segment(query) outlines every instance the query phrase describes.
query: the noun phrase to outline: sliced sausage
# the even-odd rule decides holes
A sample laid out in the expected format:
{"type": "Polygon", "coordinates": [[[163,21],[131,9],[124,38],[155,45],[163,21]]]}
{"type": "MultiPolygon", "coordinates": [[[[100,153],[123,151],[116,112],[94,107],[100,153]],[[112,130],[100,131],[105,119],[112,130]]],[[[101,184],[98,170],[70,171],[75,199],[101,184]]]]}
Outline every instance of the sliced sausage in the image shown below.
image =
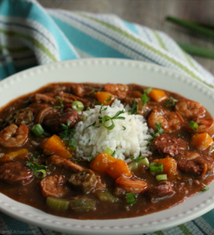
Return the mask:
{"type": "Polygon", "coordinates": [[[147,194],[151,200],[151,201],[155,201],[157,199],[162,197],[169,196],[173,195],[175,192],[173,189],[173,185],[172,183],[167,181],[163,184],[156,186],[152,187],[148,190],[147,194]]]}
{"type": "Polygon", "coordinates": [[[78,119],[78,112],[69,108],[68,108],[61,114],[60,112],[54,113],[53,112],[50,116],[48,115],[46,116],[44,122],[44,126],[45,126],[53,133],[58,133],[63,131],[63,129],[62,124],[67,125],[68,120],[70,122],[69,127],[70,127],[74,126],[78,119]]]}
{"type": "Polygon", "coordinates": [[[172,135],[170,134],[164,133],[160,135],[156,135],[155,140],[154,138],[153,144],[154,148],[158,150],[161,154],[166,154],[171,156],[174,157],[175,155],[182,154],[187,150],[187,142],[183,139],[172,135]]]}
{"type": "Polygon", "coordinates": [[[178,158],[177,165],[180,171],[181,171],[195,175],[199,175],[203,177],[207,172],[207,171],[212,170],[214,163],[214,159],[208,156],[200,156],[198,153],[195,158],[190,159],[185,156],[182,156],[178,158]]]}
{"type": "Polygon", "coordinates": [[[6,182],[10,184],[20,184],[24,185],[29,183],[34,179],[34,175],[32,171],[19,162],[7,162],[9,163],[4,163],[0,168],[0,180],[6,182]]]}

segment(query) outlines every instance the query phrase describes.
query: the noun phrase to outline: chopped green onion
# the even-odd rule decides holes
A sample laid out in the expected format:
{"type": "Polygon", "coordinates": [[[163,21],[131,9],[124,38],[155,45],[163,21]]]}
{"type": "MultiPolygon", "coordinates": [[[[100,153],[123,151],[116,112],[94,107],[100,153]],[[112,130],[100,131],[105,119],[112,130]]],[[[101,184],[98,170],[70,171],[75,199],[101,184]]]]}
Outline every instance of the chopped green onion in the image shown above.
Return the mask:
{"type": "Polygon", "coordinates": [[[44,130],[42,126],[40,125],[42,124],[37,123],[39,124],[34,125],[31,130],[34,134],[35,135],[38,137],[44,133],[44,130]]]}
{"type": "Polygon", "coordinates": [[[124,131],[125,129],[126,131],[126,127],[124,126],[122,126],[124,131]]]}
{"type": "Polygon", "coordinates": [[[133,162],[128,165],[128,166],[131,171],[136,170],[138,167],[139,166],[138,162],[133,162]]]}
{"type": "Polygon", "coordinates": [[[145,105],[149,100],[150,102],[150,96],[149,98],[147,94],[143,94],[141,97],[142,104],[145,105]]]}
{"type": "Polygon", "coordinates": [[[199,130],[198,129],[198,124],[195,122],[194,121],[190,121],[189,124],[190,128],[191,128],[195,131],[199,130]]]}
{"type": "Polygon", "coordinates": [[[71,106],[73,107],[71,108],[77,111],[82,111],[84,108],[84,106],[82,102],[80,101],[74,101],[71,106]]]}
{"type": "Polygon", "coordinates": [[[34,171],[34,174],[36,178],[44,178],[45,177],[47,173],[46,174],[46,170],[42,169],[34,171]]]}
{"type": "Polygon", "coordinates": [[[46,202],[46,203],[48,206],[50,208],[55,211],[64,211],[68,210],[70,205],[70,201],[63,199],[59,198],[47,197],[46,202]]]}
{"type": "Polygon", "coordinates": [[[208,186],[203,183],[202,182],[203,188],[202,186],[201,191],[205,191],[209,190],[209,186],[208,186]]]}
{"type": "Polygon", "coordinates": [[[148,159],[149,158],[145,157],[139,161],[139,164],[144,165],[148,167],[149,167],[150,164],[148,159]]]}
{"type": "Polygon", "coordinates": [[[167,180],[167,174],[159,174],[161,175],[156,175],[156,180],[160,181],[163,180],[167,180]]]}
{"type": "Polygon", "coordinates": [[[116,153],[116,152],[115,150],[111,156],[114,157],[116,153]]]}
{"type": "Polygon", "coordinates": [[[150,164],[150,171],[153,172],[157,172],[155,173],[162,172],[163,172],[163,164],[158,162],[154,162],[150,164]]]}
{"type": "Polygon", "coordinates": [[[106,153],[112,156],[112,155],[114,151],[113,151],[109,148],[107,147],[105,151],[105,153],[106,153]]]}
{"type": "Polygon", "coordinates": [[[135,204],[136,202],[135,195],[132,191],[131,193],[127,193],[126,195],[126,199],[128,204],[135,204]]]}
{"type": "Polygon", "coordinates": [[[102,118],[102,124],[106,129],[111,130],[115,127],[115,125],[111,117],[110,117],[106,115],[102,118]],[[111,125],[110,126],[106,126],[105,124],[107,121],[111,121],[111,125]]]}
{"type": "Polygon", "coordinates": [[[90,111],[90,107],[89,106],[85,109],[88,111],[90,111]]]}
{"type": "Polygon", "coordinates": [[[144,90],[144,93],[147,95],[151,92],[152,88],[148,88],[144,90]]]}

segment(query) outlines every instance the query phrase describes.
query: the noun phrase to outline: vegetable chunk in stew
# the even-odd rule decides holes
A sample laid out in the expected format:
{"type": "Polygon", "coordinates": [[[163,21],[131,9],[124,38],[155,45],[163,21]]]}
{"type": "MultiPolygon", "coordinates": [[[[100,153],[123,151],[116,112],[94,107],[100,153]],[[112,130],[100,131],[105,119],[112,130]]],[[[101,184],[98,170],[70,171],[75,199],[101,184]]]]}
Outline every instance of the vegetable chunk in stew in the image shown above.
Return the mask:
{"type": "Polygon", "coordinates": [[[41,88],[33,93],[19,97],[0,109],[0,192],[18,201],[32,206],[48,213],[64,217],[80,219],[114,219],[140,216],[166,209],[181,203],[189,197],[195,194],[209,189],[208,185],[214,180],[214,155],[213,151],[214,121],[208,111],[198,102],[190,100],[169,91],[132,84],[53,83],[41,88]]]}

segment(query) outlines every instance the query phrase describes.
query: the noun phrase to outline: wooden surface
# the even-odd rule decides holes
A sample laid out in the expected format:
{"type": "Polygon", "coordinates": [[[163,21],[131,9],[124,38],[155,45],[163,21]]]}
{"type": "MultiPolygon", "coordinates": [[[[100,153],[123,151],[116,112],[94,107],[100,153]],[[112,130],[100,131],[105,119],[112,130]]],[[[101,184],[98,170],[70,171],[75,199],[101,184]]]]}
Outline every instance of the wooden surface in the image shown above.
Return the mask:
{"type": "MultiPolygon", "coordinates": [[[[191,44],[204,47],[209,49],[209,48],[214,50],[214,41],[207,39],[165,21],[165,16],[172,16],[185,19],[189,19],[202,22],[208,24],[214,24],[214,0],[38,0],[43,7],[50,8],[58,8],[73,11],[86,11],[94,13],[107,13],[114,14],[128,21],[133,22],[163,31],[166,33],[178,42],[183,43],[191,44]]],[[[214,60],[195,56],[194,57],[200,64],[206,68],[214,75],[214,60]]]]}

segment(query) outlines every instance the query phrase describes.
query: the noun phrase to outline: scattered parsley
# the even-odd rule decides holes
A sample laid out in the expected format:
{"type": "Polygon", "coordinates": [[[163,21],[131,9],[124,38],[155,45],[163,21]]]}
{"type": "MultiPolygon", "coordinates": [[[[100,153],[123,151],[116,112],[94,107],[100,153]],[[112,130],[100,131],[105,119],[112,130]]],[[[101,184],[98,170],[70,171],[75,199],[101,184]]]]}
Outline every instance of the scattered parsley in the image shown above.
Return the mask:
{"type": "Polygon", "coordinates": [[[83,131],[88,128],[92,126],[95,126],[96,124],[96,120],[95,122],[84,128],[83,131]]]}
{"type": "Polygon", "coordinates": [[[141,151],[136,159],[135,158],[133,155],[131,158],[133,161],[138,162],[146,157],[142,157],[141,151]]]}
{"type": "Polygon", "coordinates": [[[166,101],[166,106],[169,107],[174,107],[176,102],[178,102],[178,100],[174,99],[171,95],[168,100],[167,98],[166,101]]]}
{"type": "Polygon", "coordinates": [[[122,126],[124,131],[125,129],[126,131],[126,127],[124,126],[122,126]]]}
{"type": "Polygon", "coordinates": [[[64,107],[64,105],[62,99],[60,97],[56,96],[56,97],[59,101],[60,102],[60,106],[54,106],[53,109],[63,109],[64,107]]]}
{"type": "Polygon", "coordinates": [[[90,107],[88,106],[86,109],[86,111],[90,111],[90,107]]]}
{"type": "Polygon", "coordinates": [[[114,150],[111,156],[114,157],[116,153],[116,151],[114,150]]]}
{"type": "Polygon", "coordinates": [[[95,94],[96,92],[95,88],[94,90],[93,88],[92,93],[95,94]]]}
{"type": "Polygon", "coordinates": [[[98,101],[94,99],[93,102],[94,100],[95,105],[100,105],[102,104],[98,101]]]}
{"type": "Polygon", "coordinates": [[[157,131],[156,129],[154,133],[150,133],[152,137],[153,138],[148,139],[148,143],[147,146],[152,142],[157,134],[161,134],[164,133],[164,132],[161,126],[161,123],[156,123],[155,126],[157,127],[157,131]]]}
{"type": "Polygon", "coordinates": [[[138,106],[136,101],[134,101],[133,105],[129,111],[128,112],[129,116],[131,114],[137,114],[138,110],[138,106]]]}
{"type": "Polygon", "coordinates": [[[94,114],[92,113],[87,116],[85,116],[81,119],[84,121],[89,117],[94,114]]]}
{"type": "Polygon", "coordinates": [[[105,101],[111,101],[111,97],[113,96],[111,96],[105,101]]]}
{"type": "Polygon", "coordinates": [[[63,129],[64,129],[64,131],[59,133],[59,137],[60,135],[64,140],[68,141],[69,146],[75,149],[76,149],[76,142],[74,138],[74,137],[76,133],[74,130],[69,128],[70,127],[70,123],[72,122],[68,121],[67,121],[65,126],[65,124],[61,124],[63,129]]]}
{"type": "Polygon", "coordinates": [[[107,110],[108,107],[103,107],[104,105],[102,103],[99,111],[100,115],[102,113],[100,112],[107,110]]]}
{"type": "Polygon", "coordinates": [[[208,186],[203,183],[202,182],[203,188],[202,186],[201,191],[205,191],[209,190],[209,186],[208,186]]]}
{"type": "Polygon", "coordinates": [[[27,166],[32,170],[35,176],[39,178],[38,175],[39,172],[41,172],[41,170],[45,173],[42,178],[46,176],[46,174],[47,170],[49,173],[49,170],[47,168],[47,166],[40,164],[39,166],[38,161],[38,159],[37,159],[33,157],[33,159],[32,157],[26,165],[27,166]]]}

